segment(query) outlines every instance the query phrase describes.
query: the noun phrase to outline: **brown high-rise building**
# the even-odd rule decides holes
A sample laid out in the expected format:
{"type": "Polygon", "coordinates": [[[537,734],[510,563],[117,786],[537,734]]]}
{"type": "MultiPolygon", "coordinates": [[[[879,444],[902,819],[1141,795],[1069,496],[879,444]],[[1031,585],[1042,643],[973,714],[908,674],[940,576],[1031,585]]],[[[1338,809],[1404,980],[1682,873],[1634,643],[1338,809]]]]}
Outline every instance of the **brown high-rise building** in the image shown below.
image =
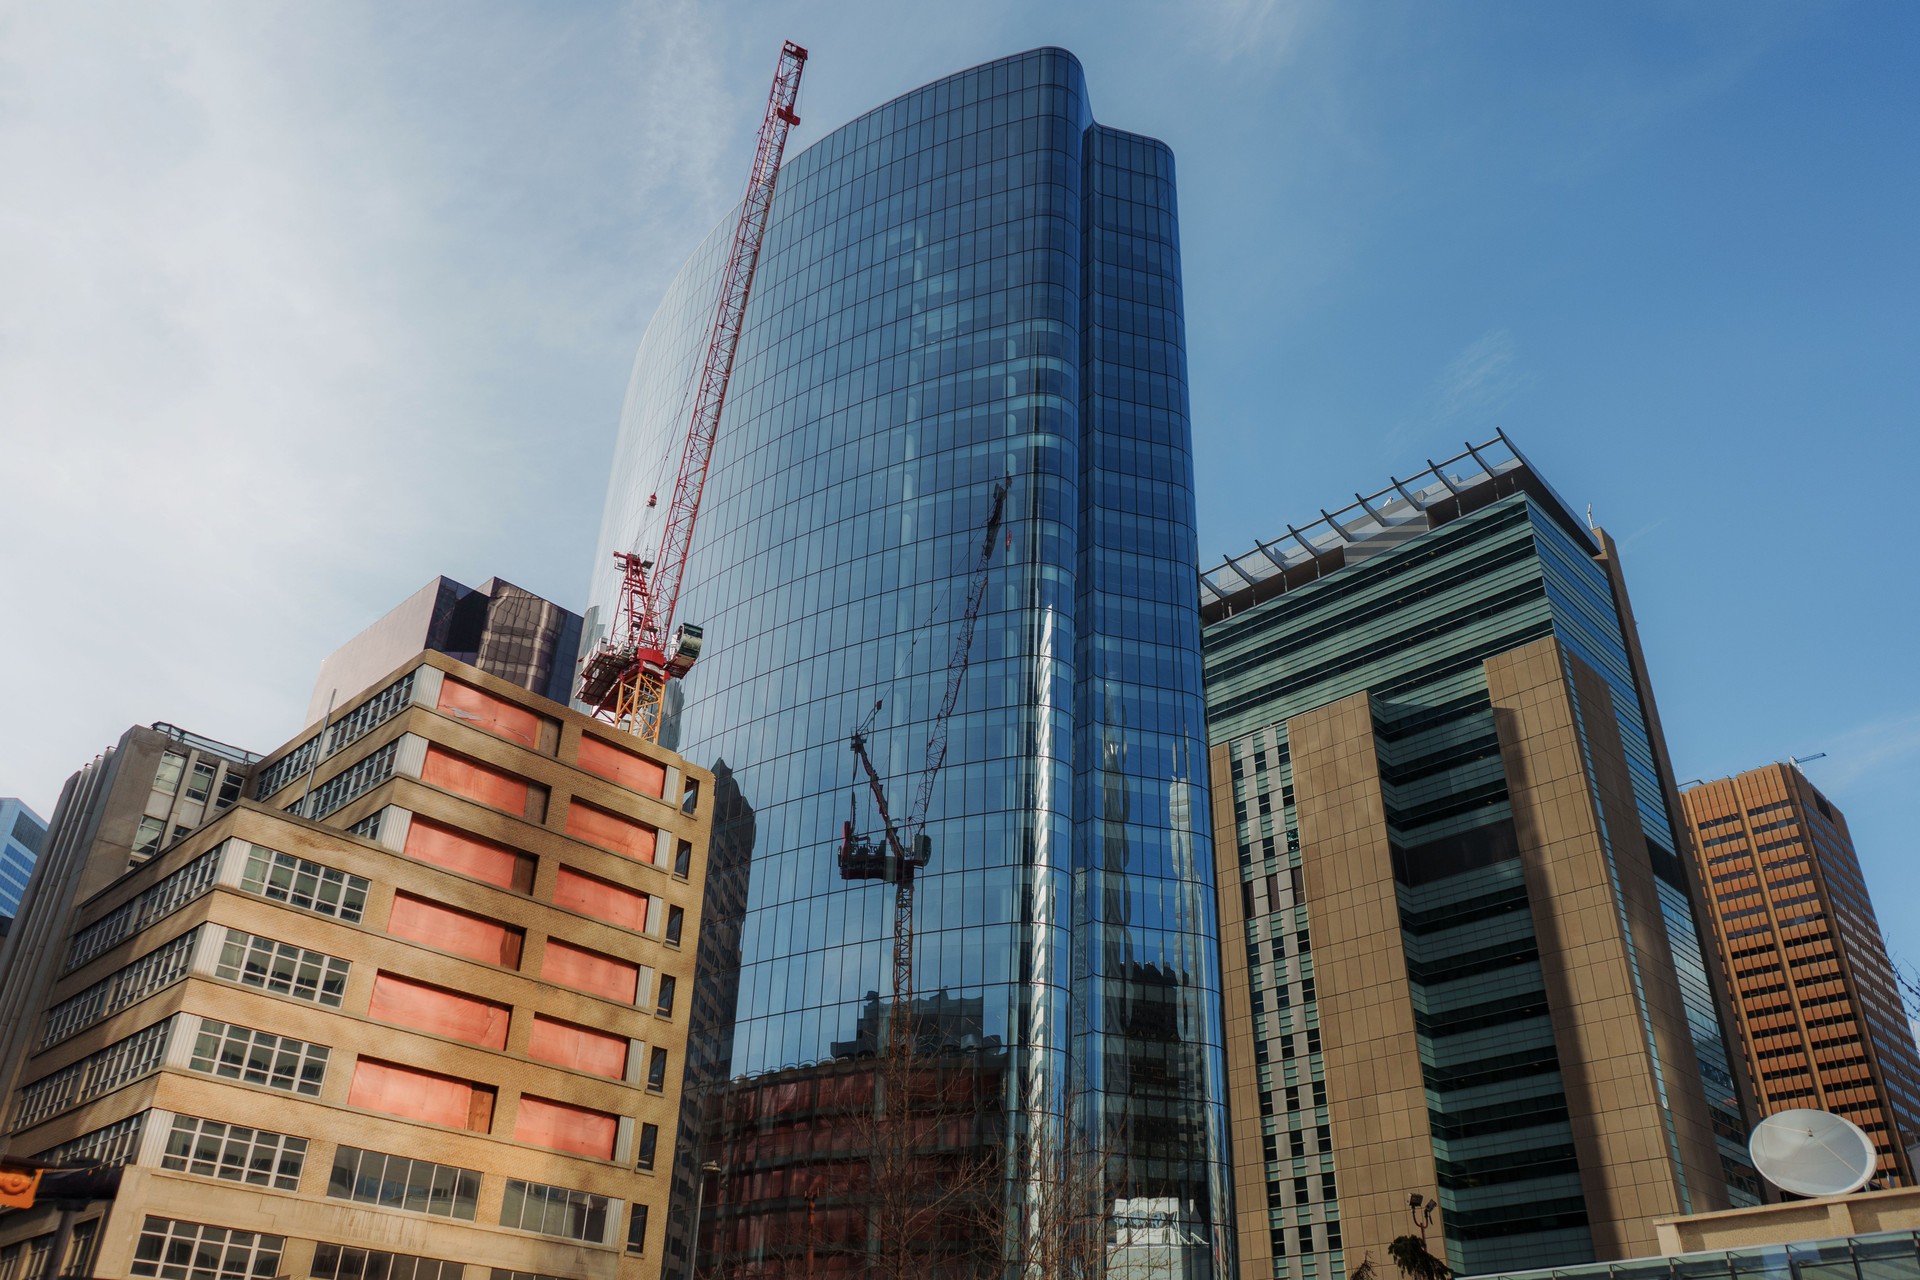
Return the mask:
{"type": "Polygon", "coordinates": [[[1907,1149],[1920,1138],[1920,1062],[1844,816],[1793,765],[1775,763],[1688,789],[1683,800],[1694,852],[1709,890],[1715,938],[1731,980],[1741,1048],[1764,1114],[1795,1108],[1821,1108],[1851,1119],[1871,1136],[1880,1154],[1879,1177],[1912,1185],[1915,1176],[1907,1149]]]}
{"type": "Polygon", "coordinates": [[[1431,1246],[1460,1275],[1568,1265],[1651,1253],[1659,1219],[1758,1201],[1738,1077],[1730,1070],[1693,866],[1685,857],[1663,735],[1614,543],[1578,517],[1503,437],[1305,525],[1204,576],[1202,594],[1228,1068],[1241,1272],[1249,1280],[1339,1280],[1367,1261],[1384,1273],[1391,1241],[1413,1230],[1409,1196],[1432,1200],[1431,1246]]]}
{"type": "MultiPolygon", "coordinates": [[[[80,896],[42,947],[51,988],[18,1017],[24,1060],[5,1110],[4,1154],[44,1164],[112,1167],[118,1197],[82,1204],[59,1200],[0,1215],[0,1275],[226,1280],[287,1276],[334,1280],[642,1280],[659,1274],[713,786],[708,772],[448,656],[422,652],[336,705],[332,716],[252,767],[248,793],[130,867],[132,829],[76,858],[80,896]]],[[[93,811],[75,793],[64,798],[54,828],[93,811]]],[[[112,1178],[92,1178],[82,1191],[111,1190],[112,1178]]]]}

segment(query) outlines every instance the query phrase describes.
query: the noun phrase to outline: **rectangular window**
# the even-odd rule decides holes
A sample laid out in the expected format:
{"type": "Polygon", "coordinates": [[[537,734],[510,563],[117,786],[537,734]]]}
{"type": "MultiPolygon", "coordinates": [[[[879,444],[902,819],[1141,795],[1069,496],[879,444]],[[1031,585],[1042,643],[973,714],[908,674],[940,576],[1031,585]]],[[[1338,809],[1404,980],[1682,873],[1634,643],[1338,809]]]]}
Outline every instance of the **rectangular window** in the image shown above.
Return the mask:
{"type": "Polygon", "coordinates": [[[177,794],[186,764],[186,757],[178,752],[166,751],[162,755],[152,788],[169,796],[177,794]]]}
{"type": "Polygon", "coordinates": [[[284,1237],[150,1216],[145,1218],[130,1268],[131,1275],[169,1280],[262,1280],[278,1275],[284,1237]]]}
{"type": "Polygon", "coordinates": [[[677,981],[673,975],[662,975],[659,980],[656,1004],[656,1013],[662,1016],[671,1016],[674,1007],[677,981]]]}
{"type": "Polygon", "coordinates": [[[317,735],[262,770],[258,776],[255,794],[258,799],[266,800],[298,778],[305,776],[318,753],[319,739],[317,735]]]}
{"type": "Polygon", "coordinates": [[[324,1079],[330,1051],[327,1047],[255,1029],[203,1018],[189,1064],[191,1069],[212,1075],[308,1096],[319,1096],[324,1079]]]}
{"type": "Polygon", "coordinates": [[[331,756],[361,738],[410,704],[415,673],[410,672],[336,721],[327,735],[326,754],[331,756]]]}
{"type": "Polygon", "coordinates": [[[212,887],[218,875],[221,850],[217,848],[198,857],[160,880],[131,900],[73,936],[70,942],[65,967],[69,970],[79,967],[135,933],[148,927],[195,899],[212,887]]]}
{"type": "Polygon", "coordinates": [[[37,1154],[34,1158],[46,1164],[79,1164],[122,1165],[129,1162],[138,1148],[148,1113],[143,1112],[93,1131],[37,1154]]]}
{"type": "Polygon", "coordinates": [[[535,863],[533,858],[453,828],[429,821],[416,814],[412,817],[402,852],[408,857],[505,888],[524,893],[532,891],[535,863]]]}
{"type": "Polygon", "coordinates": [[[215,763],[205,760],[199,760],[194,763],[191,776],[188,783],[186,798],[192,801],[205,802],[211,794],[218,774],[218,767],[215,763]]]}
{"type": "Polygon", "coordinates": [[[244,774],[230,766],[222,777],[219,793],[215,802],[216,811],[229,807],[241,797],[245,781],[244,774]]]}
{"type": "Polygon", "coordinates": [[[637,1142],[636,1169],[649,1171],[654,1168],[657,1155],[659,1129],[656,1123],[646,1122],[641,1125],[637,1142]]]}
{"type": "Polygon", "coordinates": [[[429,744],[419,780],[490,807],[518,816],[524,816],[528,810],[530,787],[526,779],[429,744]]]}
{"type": "Polygon", "coordinates": [[[607,1197],[576,1190],[512,1179],[507,1179],[500,1220],[502,1226],[595,1243],[605,1243],[611,1202],[607,1197]]]}
{"type": "Polygon", "coordinates": [[[403,1118],[486,1133],[491,1123],[495,1090],[489,1086],[396,1063],[361,1057],[356,1063],[347,1104],[403,1118]]]}
{"type": "Polygon", "coordinates": [[[563,865],[558,869],[553,900],[555,905],[638,932],[645,931],[649,899],[648,895],[584,873],[563,865]]]}
{"type": "Polygon", "coordinates": [[[310,818],[324,818],[391,777],[400,744],[397,739],[379,748],[315,788],[304,802],[297,800],[288,810],[310,818]]]}
{"type": "Polygon", "coordinates": [[[537,749],[540,730],[540,717],[531,711],[447,677],[443,682],[437,705],[438,710],[483,730],[537,749]]]}
{"type": "Polygon", "coordinates": [[[249,844],[240,886],[245,891],[307,911],[357,923],[362,918],[370,885],[367,879],[281,852],[249,844]]]}
{"type": "Polygon", "coordinates": [[[613,1159],[619,1119],[615,1115],[554,1100],[523,1094],[520,1100],[514,1133],[515,1140],[549,1149],[604,1160],[613,1159]]]}
{"type": "Polygon", "coordinates": [[[470,1221],[475,1219],[480,1178],[478,1171],[403,1156],[343,1146],[337,1150],[327,1192],[329,1197],[413,1212],[470,1221]]]}
{"type": "Polygon", "coordinates": [[[309,1273],[315,1280],[463,1280],[464,1264],[328,1242],[321,1242],[316,1245],[309,1273]]]}
{"type": "Polygon", "coordinates": [[[520,962],[524,933],[521,929],[402,892],[394,896],[387,932],[395,936],[475,960],[508,968],[517,968],[520,962]]]}
{"type": "Polygon", "coordinates": [[[546,943],[541,976],[545,981],[587,992],[628,1005],[635,1003],[639,970],[636,964],[584,948],[578,947],[550,937],[546,943]]]}
{"type": "Polygon", "coordinates": [[[576,761],[581,769],[607,779],[629,789],[654,797],[664,797],[666,770],[664,766],[637,753],[611,744],[590,733],[582,733],[576,761]]]}
{"type": "Polygon", "coordinates": [[[631,1255],[644,1255],[649,1213],[649,1205],[635,1202],[630,1207],[626,1252],[631,1255]]]}
{"type": "Polygon", "coordinates": [[[157,948],[49,1010],[38,1048],[44,1049],[140,1001],[187,975],[199,930],[194,929],[157,948]]]}
{"type": "Polygon", "coordinates": [[[279,994],[336,1008],[341,1006],[351,964],[347,960],[228,927],[215,976],[279,994]]]}
{"type": "Polygon", "coordinates": [[[573,838],[645,863],[653,863],[657,844],[657,829],[632,819],[586,804],[575,797],[567,806],[566,833],[573,838]]]}
{"type": "Polygon", "coordinates": [[[157,1069],[163,1059],[174,1020],[170,1018],[128,1036],[17,1091],[12,1124],[14,1131],[24,1130],[81,1103],[87,1102],[144,1076],[157,1069]]]}
{"type": "Polygon", "coordinates": [[[684,921],[684,909],[678,905],[669,907],[667,917],[665,932],[665,940],[670,944],[678,945],[681,941],[684,921]]]}
{"type": "Polygon", "coordinates": [[[649,1052],[646,1086],[649,1092],[662,1092],[666,1081],[667,1063],[667,1052],[664,1047],[652,1046],[649,1052]]]}
{"type": "Polygon", "coordinates": [[[138,826],[132,851],[135,858],[150,855],[158,849],[165,835],[166,825],[164,819],[152,817],[144,817],[138,826]]]}
{"type": "Polygon", "coordinates": [[[176,1115],[161,1164],[162,1168],[288,1191],[297,1190],[308,1142],[304,1138],[187,1115],[176,1115]]]}
{"type": "Polygon", "coordinates": [[[624,1079],[630,1042],[627,1038],[543,1015],[535,1015],[528,1043],[528,1056],[537,1060],[618,1080],[624,1079]]]}
{"type": "Polygon", "coordinates": [[[505,1049],[511,1011],[508,1005],[449,990],[383,971],[376,975],[368,1013],[369,1018],[496,1050],[505,1049]]]}

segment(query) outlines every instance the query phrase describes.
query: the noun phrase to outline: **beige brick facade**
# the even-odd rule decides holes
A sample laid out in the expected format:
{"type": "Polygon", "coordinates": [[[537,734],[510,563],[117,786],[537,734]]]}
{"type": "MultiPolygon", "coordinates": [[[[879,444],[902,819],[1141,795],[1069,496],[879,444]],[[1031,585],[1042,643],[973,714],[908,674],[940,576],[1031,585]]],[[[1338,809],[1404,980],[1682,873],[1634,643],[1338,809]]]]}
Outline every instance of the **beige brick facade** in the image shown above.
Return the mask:
{"type": "Polygon", "coordinates": [[[1666,1088],[1666,1079],[1690,1086],[1698,1074],[1618,731],[1605,681],[1548,637],[1488,660],[1486,667],[1555,1034],[1597,1257],[1643,1256],[1655,1248],[1655,1218],[1725,1207],[1725,1193],[1709,1121],[1698,1087],[1666,1088]]]}
{"type": "MultiPolygon", "coordinates": [[[[712,793],[707,772],[439,654],[425,654],[333,714],[354,736],[313,771],[312,795],[351,796],[316,822],[281,811],[307,792],[306,770],[292,770],[275,794],[241,803],[80,905],[76,937],[189,868],[211,870],[213,881],[59,977],[47,1005],[53,1009],[197,929],[186,970],[114,1012],[81,1025],[30,1056],[6,1115],[14,1155],[46,1153],[120,1121],[147,1116],[110,1220],[91,1230],[93,1276],[157,1275],[134,1259],[149,1218],[268,1234],[285,1242],[271,1275],[310,1276],[319,1245],[349,1245],[463,1265],[465,1280],[487,1280],[488,1268],[583,1280],[634,1280],[659,1273],[712,793]],[[337,1150],[342,1146],[429,1161],[479,1175],[472,1220],[328,1195],[337,1150]],[[163,1167],[173,1115],[303,1138],[304,1160],[293,1190],[163,1167]],[[206,1019],[327,1047],[317,1094],[228,1078],[205,1069],[206,1019]],[[268,897],[247,875],[271,851],[366,882],[358,920],[268,897]],[[218,972],[236,953],[229,930],[347,962],[345,980],[323,1001],[268,987],[297,963],[225,979],[218,972]],[[99,1077],[103,1050],[171,1020],[159,1062],[102,1091],[82,1080],[68,1105],[49,1104],[50,1082],[76,1062],[99,1077]],[[510,1179],[592,1197],[527,1229],[501,1224],[510,1179]],[[550,952],[564,944],[620,983],[631,972],[631,999],[570,988],[542,978],[550,952]],[[658,781],[658,796],[589,772],[579,764],[583,738],[641,757],[636,772],[658,781]],[[469,934],[394,936],[401,894],[409,911],[472,928],[472,938],[506,938],[493,963],[477,958],[469,934]],[[499,873],[423,860],[425,831],[453,832],[499,873]],[[431,1002],[429,1014],[372,1016],[380,975],[431,1002]],[[369,1061],[441,1077],[410,1092],[379,1093],[369,1061]],[[554,1037],[584,1036],[597,1058],[556,1053],[554,1037]],[[646,1231],[628,1248],[632,1206],[646,1206],[646,1231]],[[451,1122],[444,1098],[469,1098],[464,1124],[451,1122]],[[635,1168],[651,1125],[654,1167],[635,1168]],[[578,885],[603,883],[602,899],[580,898],[578,885]],[[405,679],[411,696],[375,702],[405,679]],[[571,908],[555,902],[563,879],[572,886],[571,908]],[[625,1042],[625,1070],[606,1065],[625,1042]]],[[[41,1209],[0,1217],[0,1252],[55,1230],[57,1214],[41,1209]]],[[[310,733],[264,761],[263,772],[300,748],[310,733]]]]}

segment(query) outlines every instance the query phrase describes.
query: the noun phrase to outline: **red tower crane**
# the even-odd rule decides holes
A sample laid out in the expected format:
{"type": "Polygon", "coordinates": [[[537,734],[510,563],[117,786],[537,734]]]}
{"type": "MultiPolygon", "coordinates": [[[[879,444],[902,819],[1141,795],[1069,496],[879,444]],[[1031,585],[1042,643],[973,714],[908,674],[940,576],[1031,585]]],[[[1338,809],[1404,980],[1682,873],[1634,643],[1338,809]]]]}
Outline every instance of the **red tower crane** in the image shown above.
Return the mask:
{"type": "Polygon", "coordinates": [[[912,946],[916,873],[931,860],[931,841],[924,831],[935,783],[947,753],[948,727],[968,669],[972,642],[985,596],[988,572],[1003,520],[1010,480],[996,483],[984,535],[969,579],[967,599],[950,655],[946,693],[932,724],[917,794],[904,821],[896,825],[888,808],[883,781],[866,751],[866,734],[880,708],[880,700],[850,738],[850,746],[867,781],[884,831],[880,838],[858,834],[852,817],[844,825],[838,865],[844,880],[882,880],[895,884],[893,939],[892,1003],[888,1026],[888,1057],[898,1064],[911,1056],[912,946]]]}
{"type": "Polygon", "coordinates": [[[623,579],[618,605],[608,633],[584,662],[578,696],[597,716],[652,742],[658,739],[666,680],[683,676],[699,655],[702,628],[686,622],[674,629],[675,614],[691,542],[787,138],[799,119],[793,110],[808,51],[790,41],[783,43],[706,345],[675,483],[670,495],[659,551],[649,560],[629,551],[614,554],[623,579]]]}

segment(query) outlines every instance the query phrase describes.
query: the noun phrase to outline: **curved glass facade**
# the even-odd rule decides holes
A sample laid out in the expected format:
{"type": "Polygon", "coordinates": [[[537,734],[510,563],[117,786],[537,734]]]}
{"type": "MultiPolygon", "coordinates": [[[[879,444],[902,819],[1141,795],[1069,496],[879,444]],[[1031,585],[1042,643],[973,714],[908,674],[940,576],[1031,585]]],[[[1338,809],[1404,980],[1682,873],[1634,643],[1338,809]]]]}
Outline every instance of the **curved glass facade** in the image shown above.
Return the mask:
{"type": "MultiPolygon", "coordinates": [[[[926,829],[934,849],[918,895],[915,992],[955,1018],[954,1041],[1008,1049],[1007,1104],[1017,1116],[1070,1104],[1118,1158],[1109,1195],[1123,1214],[1150,1217],[1170,1257],[1153,1259],[1156,1275],[1231,1275],[1217,946],[1196,587],[1196,541],[1172,155],[1162,143],[1096,125],[1078,62],[1047,48],[971,69],[908,94],[837,130],[787,162],[779,184],[696,533],[679,618],[705,626],[705,654],[670,700],[664,741],[729,777],[751,822],[730,837],[747,870],[738,933],[737,1001],[721,1054],[735,1077],[855,1052],[877,993],[890,991],[891,886],[842,882],[835,856],[851,802],[865,831],[880,825],[854,774],[847,736],[881,702],[868,745],[898,813],[912,801],[994,484],[1010,478],[1008,515],[926,829]]],[[[655,544],[686,411],[684,392],[706,331],[731,219],[711,234],[673,283],[642,344],[628,392],[592,584],[589,628],[602,624],[616,598],[611,552],[655,544]]]]}

